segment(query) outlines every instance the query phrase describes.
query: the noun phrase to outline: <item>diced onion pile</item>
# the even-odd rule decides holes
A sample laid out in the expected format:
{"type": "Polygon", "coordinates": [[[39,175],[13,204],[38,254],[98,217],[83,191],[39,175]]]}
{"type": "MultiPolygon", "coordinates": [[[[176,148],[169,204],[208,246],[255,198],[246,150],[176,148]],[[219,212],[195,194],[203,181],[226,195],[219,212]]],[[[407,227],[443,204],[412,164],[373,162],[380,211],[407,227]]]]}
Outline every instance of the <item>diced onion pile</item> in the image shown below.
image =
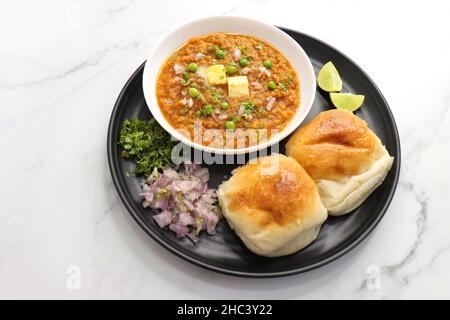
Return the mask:
{"type": "Polygon", "coordinates": [[[143,193],[144,199],[143,206],[152,208],[158,213],[153,216],[153,218],[161,228],[167,227],[175,233],[177,237],[189,237],[192,241],[197,241],[199,233],[204,229],[210,234],[214,234],[216,225],[221,217],[220,210],[217,204],[217,200],[216,189],[208,189],[209,172],[207,168],[202,168],[195,164],[184,164],[184,170],[175,171],[171,168],[165,169],[162,174],[156,170],[142,183],[143,193]]]}

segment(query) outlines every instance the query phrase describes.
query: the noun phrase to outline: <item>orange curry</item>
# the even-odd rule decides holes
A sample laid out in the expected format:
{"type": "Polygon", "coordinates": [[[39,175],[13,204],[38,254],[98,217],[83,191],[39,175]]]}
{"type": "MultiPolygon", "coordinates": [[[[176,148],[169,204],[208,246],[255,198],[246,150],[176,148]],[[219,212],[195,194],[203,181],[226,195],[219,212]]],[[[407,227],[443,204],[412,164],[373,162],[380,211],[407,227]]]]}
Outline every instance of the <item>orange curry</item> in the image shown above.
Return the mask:
{"type": "Polygon", "coordinates": [[[227,132],[244,132],[250,129],[257,132],[258,140],[263,140],[258,133],[264,129],[264,138],[269,138],[275,132],[279,132],[289,123],[300,103],[300,85],[295,71],[287,59],[276,49],[266,42],[248,35],[221,33],[213,33],[190,39],[174,51],[161,68],[157,81],[156,88],[158,102],[164,116],[171,125],[192,140],[207,146],[224,146],[234,148],[246,147],[253,144],[251,138],[245,137],[243,145],[238,145],[234,139],[231,147],[224,137],[227,132]],[[219,140],[206,132],[214,129],[224,138],[219,140]],[[201,140],[196,139],[194,134],[202,134],[201,140]]]}

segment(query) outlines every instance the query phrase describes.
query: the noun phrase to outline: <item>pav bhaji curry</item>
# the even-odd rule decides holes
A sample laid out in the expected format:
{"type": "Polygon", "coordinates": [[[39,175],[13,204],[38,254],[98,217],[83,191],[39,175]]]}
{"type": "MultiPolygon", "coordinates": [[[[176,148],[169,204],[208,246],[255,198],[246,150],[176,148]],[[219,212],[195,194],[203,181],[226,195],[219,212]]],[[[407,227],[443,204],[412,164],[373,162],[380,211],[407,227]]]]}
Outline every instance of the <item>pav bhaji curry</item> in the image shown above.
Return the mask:
{"type": "Polygon", "coordinates": [[[233,148],[247,147],[258,143],[246,136],[242,145],[233,141],[230,147],[228,139],[211,138],[206,131],[213,129],[223,138],[229,132],[243,132],[249,129],[257,133],[259,142],[262,138],[258,134],[263,130],[266,139],[276,132],[282,131],[292,118],[300,103],[300,85],[295,70],[283,54],[266,42],[249,35],[222,33],[213,33],[190,39],[174,51],[161,68],[157,81],[156,93],[159,105],[167,121],[175,128],[196,142],[206,145],[217,147],[221,145],[233,148]],[[195,134],[201,134],[201,141],[194,140],[195,134]],[[199,129],[197,123],[202,123],[199,129]]]}

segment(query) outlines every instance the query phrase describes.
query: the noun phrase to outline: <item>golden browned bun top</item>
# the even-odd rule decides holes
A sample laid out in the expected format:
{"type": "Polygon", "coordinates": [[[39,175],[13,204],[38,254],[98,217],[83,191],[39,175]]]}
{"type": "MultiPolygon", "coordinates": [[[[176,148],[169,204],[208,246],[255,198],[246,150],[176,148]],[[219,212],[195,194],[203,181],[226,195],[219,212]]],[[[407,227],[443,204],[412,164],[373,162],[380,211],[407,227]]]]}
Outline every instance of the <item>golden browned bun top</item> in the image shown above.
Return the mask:
{"type": "Polygon", "coordinates": [[[246,220],[261,226],[266,226],[274,224],[281,226],[290,224],[303,219],[310,214],[317,214],[317,207],[320,203],[318,191],[314,182],[300,165],[294,159],[281,155],[275,154],[270,156],[259,158],[257,162],[248,164],[233,171],[233,176],[222,188],[223,195],[227,198],[227,212],[239,212],[240,217],[246,216],[246,220]]]}
{"type": "Polygon", "coordinates": [[[379,139],[368,127],[366,122],[349,111],[338,109],[335,109],[321,113],[305,126],[297,130],[287,143],[286,148],[287,155],[296,159],[314,180],[321,179],[338,179],[347,175],[354,175],[359,174],[367,170],[371,165],[380,155],[382,145],[379,139]]]}

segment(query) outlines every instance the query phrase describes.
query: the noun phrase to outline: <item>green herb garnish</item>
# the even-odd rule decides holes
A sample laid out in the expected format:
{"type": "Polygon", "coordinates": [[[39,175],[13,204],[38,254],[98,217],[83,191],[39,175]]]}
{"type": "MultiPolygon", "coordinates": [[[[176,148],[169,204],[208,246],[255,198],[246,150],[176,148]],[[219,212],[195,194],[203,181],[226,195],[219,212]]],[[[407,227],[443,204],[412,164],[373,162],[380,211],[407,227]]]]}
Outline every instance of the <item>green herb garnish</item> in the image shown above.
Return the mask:
{"type": "Polygon", "coordinates": [[[191,80],[190,79],[186,80],[185,79],[181,79],[180,81],[183,87],[184,86],[189,86],[191,84],[191,80]]]}
{"type": "Polygon", "coordinates": [[[247,55],[247,47],[245,46],[240,46],[238,47],[242,54],[247,55]]]}
{"type": "Polygon", "coordinates": [[[244,107],[244,112],[249,115],[253,113],[255,108],[255,106],[254,102],[250,100],[250,101],[245,102],[240,104],[240,106],[244,107]]]}
{"type": "Polygon", "coordinates": [[[289,85],[290,84],[292,80],[291,76],[287,76],[289,77],[284,81],[285,82],[279,83],[280,88],[284,91],[288,91],[287,85],[289,85]]]}
{"type": "Polygon", "coordinates": [[[196,113],[197,116],[201,117],[205,117],[210,116],[214,111],[215,113],[215,108],[211,105],[205,105],[203,109],[199,109],[196,113]]]}
{"type": "Polygon", "coordinates": [[[171,165],[171,152],[175,142],[171,141],[171,137],[153,118],[147,121],[143,121],[138,119],[127,119],[123,121],[118,144],[122,147],[121,156],[124,158],[133,160],[136,164],[133,174],[142,174],[146,176],[150,175],[154,168],[162,169],[171,165]]]}
{"type": "Polygon", "coordinates": [[[188,86],[191,82],[190,78],[189,73],[185,71],[185,72],[182,73],[182,79],[180,81],[183,86],[188,86]]]}
{"type": "Polygon", "coordinates": [[[256,111],[256,117],[264,117],[266,115],[266,111],[264,107],[259,107],[256,111]]]}

